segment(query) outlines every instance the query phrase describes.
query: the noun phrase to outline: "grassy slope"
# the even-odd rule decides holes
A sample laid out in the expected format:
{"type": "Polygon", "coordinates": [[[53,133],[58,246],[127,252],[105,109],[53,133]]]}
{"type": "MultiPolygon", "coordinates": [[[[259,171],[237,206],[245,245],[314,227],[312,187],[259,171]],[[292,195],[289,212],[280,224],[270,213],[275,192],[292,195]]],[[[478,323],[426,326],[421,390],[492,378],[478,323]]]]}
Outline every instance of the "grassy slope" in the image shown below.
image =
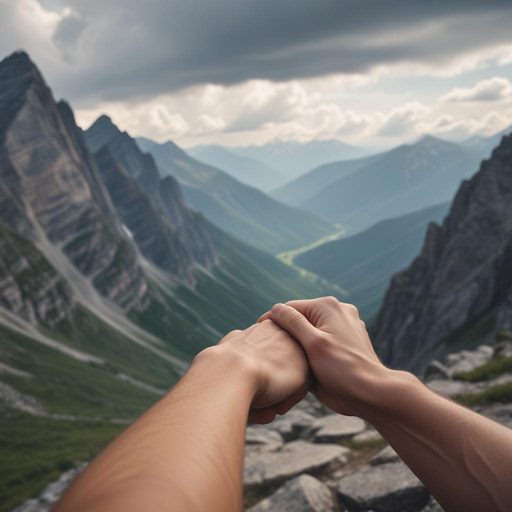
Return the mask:
{"type": "Polygon", "coordinates": [[[361,315],[368,319],[377,312],[393,274],[408,266],[420,251],[429,221],[441,223],[450,206],[446,203],[400,217],[383,221],[359,234],[324,244],[309,251],[298,255],[294,260],[295,264],[317,274],[347,290],[350,294],[350,299],[360,310],[361,315]]]}

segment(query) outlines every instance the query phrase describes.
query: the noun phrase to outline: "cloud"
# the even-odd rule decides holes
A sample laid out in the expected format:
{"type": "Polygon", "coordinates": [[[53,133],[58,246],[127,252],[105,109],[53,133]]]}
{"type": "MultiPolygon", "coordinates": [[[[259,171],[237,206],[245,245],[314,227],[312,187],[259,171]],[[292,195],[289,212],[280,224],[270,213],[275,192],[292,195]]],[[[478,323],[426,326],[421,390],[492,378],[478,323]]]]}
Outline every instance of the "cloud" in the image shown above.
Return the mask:
{"type": "Polygon", "coordinates": [[[473,118],[469,119],[458,119],[451,115],[443,115],[430,122],[420,122],[416,127],[417,132],[443,136],[453,139],[463,139],[473,135],[490,136],[505,129],[512,125],[512,109],[502,113],[491,111],[478,119],[473,118]]]}
{"type": "Polygon", "coordinates": [[[411,127],[417,122],[428,115],[432,110],[418,102],[411,102],[394,109],[385,116],[380,127],[379,127],[375,135],[386,137],[395,137],[403,135],[410,131],[411,127]]]}
{"type": "Polygon", "coordinates": [[[195,85],[210,83],[229,85],[256,79],[284,82],[296,79],[317,77],[329,74],[365,75],[379,68],[399,66],[421,74],[426,71],[448,73],[477,66],[490,56],[505,61],[510,57],[512,4],[506,0],[424,2],[368,0],[364,2],[343,2],[339,0],[322,0],[321,4],[310,0],[195,0],[147,0],[143,2],[132,0],[89,0],[53,0],[49,2],[0,0],[0,13],[4,22],[0,39],[0,52],[7,54],[22,46],[45,66],[45,71],[60,94],[75,102],[109,101],[154,96],[195,85]],[[49,19],[31,31],[26,29],[26,20],[38,17],[49,19]],[[64,41],[71,41],[66,50],[62,51],[64,41]]]}
{"type": "Polygon", "coordinates": [[[439,101],[444,103],[467,102],[475,102],[500,101],[512,97],[512,84],[507,78],[499,77],[495,77],[478,82],[473,88],[455,88],[447,94],[441,97],[439,101]]]}

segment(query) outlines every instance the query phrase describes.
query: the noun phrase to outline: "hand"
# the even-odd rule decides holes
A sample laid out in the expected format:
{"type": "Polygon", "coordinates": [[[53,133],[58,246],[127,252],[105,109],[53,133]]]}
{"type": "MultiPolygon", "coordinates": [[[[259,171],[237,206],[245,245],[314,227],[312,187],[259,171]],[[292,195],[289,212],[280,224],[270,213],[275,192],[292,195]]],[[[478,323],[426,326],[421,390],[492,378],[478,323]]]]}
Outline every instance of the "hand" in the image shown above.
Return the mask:
{"type": "Polygon", "coordinates": [[[361,415],[358,411],[384,376],[391,372],[380,361],[375,353],[364,323],[359,317],[357,309],[351,305],[341,303],[333,297],[319,298],[321,299],[292,301],[285,304],[276,304],[271,311],[262,316],[259,321],[265,322],[270,319],[285,330],[301,344],[305,351],[316,381],[313,390],[321,402],[334,411],[346,415],[361,415]]]}
{"type": "Polygon", "coordinates": [[[309,366],[303,349],[299,343],[295,340],[284,330],[269,319],[258,323],[243,331],[233,331],[223,338],[217,346],[207,349],[199,354],[196,359],[213,358],[220,358],[224,362],[228,360],[234,365],[245,368],[245,377],[254,381],[254,395],[248,420],[253,423],[269,423],[273,421],[277,414],[284,414],[305,397],[308,391],[310,383],[310,375],[309,366]]]}

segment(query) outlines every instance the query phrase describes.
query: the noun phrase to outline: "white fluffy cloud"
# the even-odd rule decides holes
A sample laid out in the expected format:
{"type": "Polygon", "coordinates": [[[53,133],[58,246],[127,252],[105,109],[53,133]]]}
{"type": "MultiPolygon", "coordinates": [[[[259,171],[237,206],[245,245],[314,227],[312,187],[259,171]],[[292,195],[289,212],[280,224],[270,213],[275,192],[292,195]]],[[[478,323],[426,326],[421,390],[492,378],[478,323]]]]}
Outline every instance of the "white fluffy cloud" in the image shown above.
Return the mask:
{"type": "Polygon", "coordinates": [[[472,102],[495,101],[500,101],[508,98],[512,98],[512,84],[507,78],[501,77],[492,77],[492,78],[480,81],[473,88],[456,88],[440,98],[440,101],[444,103],[455,102],[472,102]]]}

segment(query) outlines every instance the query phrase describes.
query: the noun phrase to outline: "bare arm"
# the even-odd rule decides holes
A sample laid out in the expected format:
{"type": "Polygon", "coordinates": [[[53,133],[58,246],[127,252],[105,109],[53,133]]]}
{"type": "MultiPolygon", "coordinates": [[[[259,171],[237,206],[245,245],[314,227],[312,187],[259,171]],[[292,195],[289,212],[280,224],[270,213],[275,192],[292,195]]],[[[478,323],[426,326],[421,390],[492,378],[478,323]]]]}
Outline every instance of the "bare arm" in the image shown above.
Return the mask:
{"type": "Polygon", "coordinates": [[[429,489],[446,511],[512,511],[512,487],[509,482],[512,471],[512,430],[436,394],[409,373],[391,370],[382,365],[375,353],[363,322],[359,318],[356,308],[331,298],[308,301],[293,301],[285,305],[277,305],[262,318],[271,318],[299,341],[304,347],[316,380],[316,391],[318,398],[334,411],[343,414],[360,416],[374,426],[429,489]]]}
{"type": "Polygon", "coordinates": [[[173,390],[142,416],[94,460],[72,486],[55,508],[55,512],[85,512],[92,511],[125,512],[145,510],[158,511],[178,510],[182,512],[212,510],[240,512],[242,501],[242,471],[246,424],[249,414],[252,421],[264,423],[272,421],[277,412],[283,413],[307,394],[309,368],[303,351],[299,344],[273,323],[269,321],[242,332],[232,332],[218,346],[205,350],[196,358],[187,374],[173,390]]]}

